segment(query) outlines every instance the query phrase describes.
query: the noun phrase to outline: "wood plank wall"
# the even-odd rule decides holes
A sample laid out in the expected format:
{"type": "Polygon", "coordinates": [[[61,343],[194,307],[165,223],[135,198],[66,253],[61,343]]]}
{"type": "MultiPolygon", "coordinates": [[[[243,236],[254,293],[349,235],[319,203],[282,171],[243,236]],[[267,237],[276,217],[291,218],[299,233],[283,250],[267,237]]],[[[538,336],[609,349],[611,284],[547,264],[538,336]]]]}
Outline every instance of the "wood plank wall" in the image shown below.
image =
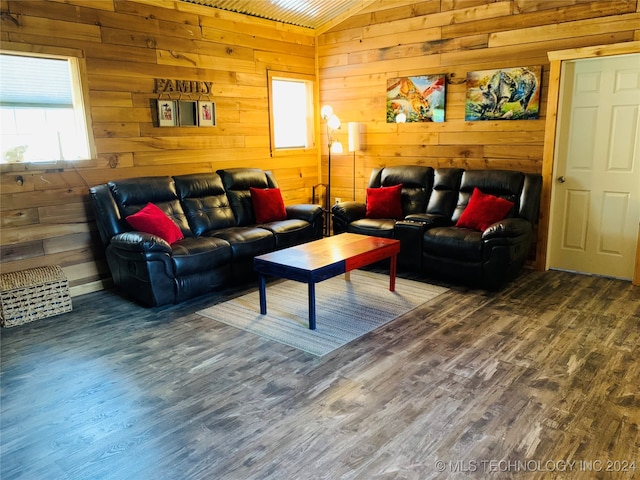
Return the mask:
{"type": "Polygon", "coordinates": [[[2,165],[0,181],[1,271],[6,272],[53,264],[61,264],[76,294],[100,288],[109,276],[100,242],[88,203],[88,187],[115,179],[149,175],[168,175],[208,171],[241,166],[271,169],[280,183],[286,203],[309,202],[313,185],[319,183],[318,149],[287,156],[270,157],[267,69],[316,75],[315,34],[309,30],[181,2],[149,0],[137,1],[104,0],[26,1],[1,0],[2,20],[0,36],[3,48],[31,51],[74,50],[84,57],[97,158],[87,161],[50,165],[2,165]],[[213,128],[174,127],[158,128],[154,122],[154,77],[214,82],[212,100],[216,103],[218,126],[213,128]],[[18,176],[24,177],[24,185],[15,183],[18,176]]]}
{"type": "MultiPolygon", "coordinates": [[[[51,264],[61,264],[76,295],[99,288],[109,276],[87,200],[88,186],[119,178],[211,171],[224,167],[247,166],[274,170],[288,203],[309,201],[321,167],[326,182],[326,137],[319,165],[317,149],[290,156],[270,157],[266,73],[269,68],[317,75],[321,104],[330,103],[343,122],[362,122],[364,150],[356,155],[356,197],[362,201],[370,170],[376,166],[408,163],[479,168],[504,168],[539,172],[541,167],[548,59],[546,51],[640,40],[637,0],[374,0],[361,12],[315,38],[308,30],[171,0],[84,0],[28,1],[2,0],[1,48],[35,51],[46,49],[74,50],[84,57],[97,157],[88,161],[50,165],[0,165],[0,270],[4,272],[51,264]],[[541,119],[515,122],[464,122],[465,75],[467,71],[525,65],[543,65],[541,119]],[[213,81],[218,120],[217,128],[157,128],[153,122],[154,77],[213,81]],[[386,78],[435,73],[448,74],[446,123],[387,125],[385,117],[386,78]],[[22,187],[16,183],[17,175],[25,178],[22,187]]],[[[350,200],[352,193],[352,155],[335,155],[332,164],[332,194],[350,200]]],[[[346,127],[337,136],[346,145],[346,127]]]]}
{"type": "MultiPolygon", "coordinates": [[[[640,40],[640,18],[637,0],[424,0],[376,0],[362,11],[318,37],[319,82],[321,103],[330,104],[343,123],[360,121],[363,131],[363,150],[355,155],[355,197],[362,202],[372,167],[406,164],[516,170],[541,173],[549,64],[547,51],[640,40]],[[542,65],[542,83],[539,120],[465,122],[464,114],[466,72],[479,70],[542,65]],[[446,121],[442,123],[386,123],[386,79],[403,75],[446,74],[446,121]]],[[[331,195],[349,200],[353,198],[353,155],[332,155],[332,174],[331,195]]],[[[347,128],[337,131],[337,138],[346,146],[347,128]]],[[[326,146],[323,153],[323,171],[326,171],[326,146]]]]}

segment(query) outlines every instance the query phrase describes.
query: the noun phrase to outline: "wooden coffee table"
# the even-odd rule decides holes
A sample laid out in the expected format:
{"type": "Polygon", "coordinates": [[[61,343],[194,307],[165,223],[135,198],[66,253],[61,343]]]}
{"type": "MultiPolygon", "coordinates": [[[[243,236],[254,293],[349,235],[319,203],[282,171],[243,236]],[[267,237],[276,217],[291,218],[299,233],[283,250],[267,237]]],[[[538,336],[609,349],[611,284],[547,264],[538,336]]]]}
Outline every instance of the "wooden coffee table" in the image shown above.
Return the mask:
{"type": "Polygon", "coordinates": [[[395,291],[396,266],[397,256],[400,250],[400,241],[396,240],[348,233],[337,235],[254,257],[254,268],[259,275],[260,311],[262,315],[267,314],[266,299],[266,279],[267,275],[308,283],[309,319],[309,329],[316,330],[315,284],[343,273],[348,281],[350,271],[387,258],[391,258],[389,291],[395,291]]]}

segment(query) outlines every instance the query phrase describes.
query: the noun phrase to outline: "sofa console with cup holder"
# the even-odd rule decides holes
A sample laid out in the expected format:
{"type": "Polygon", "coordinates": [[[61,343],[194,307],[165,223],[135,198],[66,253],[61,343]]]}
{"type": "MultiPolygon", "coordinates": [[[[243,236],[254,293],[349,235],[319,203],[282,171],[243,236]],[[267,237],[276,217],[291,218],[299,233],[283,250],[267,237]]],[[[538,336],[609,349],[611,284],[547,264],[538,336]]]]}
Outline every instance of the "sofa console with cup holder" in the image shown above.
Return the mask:
{"type": "Polygon", "coordinates": [[[457,168],[436,168],[414,165],[377,168],[372,172],[367,190],[366,203],[354,202],[342,202],[331,207],[334,233],[349,232],[398,239],[402,242],[397,265],[456,281],[489,289],[498,288],[517,275],[530,254],[534,229],[537,222],[542,182],[541,175],[508,170],[468,170],[457,168]]]}

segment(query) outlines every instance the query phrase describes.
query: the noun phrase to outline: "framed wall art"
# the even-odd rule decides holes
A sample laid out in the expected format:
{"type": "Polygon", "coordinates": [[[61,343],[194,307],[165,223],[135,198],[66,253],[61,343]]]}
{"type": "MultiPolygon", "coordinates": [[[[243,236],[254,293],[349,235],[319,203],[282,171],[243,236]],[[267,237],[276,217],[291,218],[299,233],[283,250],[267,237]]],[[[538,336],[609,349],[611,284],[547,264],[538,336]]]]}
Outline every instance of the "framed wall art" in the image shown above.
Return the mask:
{"type": "Polygon", "coordinates": [[[387,123],[420,122],[445,122],[445,96],[446,78],[444,74],[432,75],[413,76],[392,78],[387,80],[386,106],[386,113],[387,123]]]}
{"type": "Polygon", "coordinates": [[[158,112],[159,126],[177,126],[177,114],[176,101],[169,100],[165,99],[158,99],[157,102],[158,112]]]}
{"type": "Polygon", "coordinates": [[[189,100],[179,100],[178,104],[179,122],[179,126],[198,126],[197,107],[197,102],[189,100]]]}
{"type": "Polygon", "coordinates": [[[216,126],[216,116],[215,103],[210,101],[198,101],[198,113],[199,117],[198,122],[199,126],[216,126]]]}
{"type": "Polygon", "coordinates": [[[534,66],[467,72],[467,88],[465,108],[465,121],[488,120],[509,120],[538,119],[539,113],[541,66],[534,66]]]}

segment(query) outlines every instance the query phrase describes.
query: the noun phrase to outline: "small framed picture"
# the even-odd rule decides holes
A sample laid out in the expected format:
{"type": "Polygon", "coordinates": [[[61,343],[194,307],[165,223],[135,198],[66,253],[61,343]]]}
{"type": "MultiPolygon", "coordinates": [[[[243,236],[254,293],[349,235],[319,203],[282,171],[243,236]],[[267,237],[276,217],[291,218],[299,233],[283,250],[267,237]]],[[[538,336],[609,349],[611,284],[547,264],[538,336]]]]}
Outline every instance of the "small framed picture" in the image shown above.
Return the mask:
{"type": "Polygon", "coordinates": [[[164,99],[157,100],[158,110],[159,127],[168,126],[176,126],[177,124],[176,117],[177,119],[176,103],[175,101],[164,99]]]}
{"type": "Polygon", "coordinates": [[[180,100],[178,103],[179,122],[179,126],[183,127],[190,126],[198,126],[197,111],[197,101],[184,101],[180,100]]]}
{"type": "Polygon", "coordinates": [[[198,101],[198,110],[199,126],[216,126],[216,118],[215,103],[210,101],[198,101]]]}

